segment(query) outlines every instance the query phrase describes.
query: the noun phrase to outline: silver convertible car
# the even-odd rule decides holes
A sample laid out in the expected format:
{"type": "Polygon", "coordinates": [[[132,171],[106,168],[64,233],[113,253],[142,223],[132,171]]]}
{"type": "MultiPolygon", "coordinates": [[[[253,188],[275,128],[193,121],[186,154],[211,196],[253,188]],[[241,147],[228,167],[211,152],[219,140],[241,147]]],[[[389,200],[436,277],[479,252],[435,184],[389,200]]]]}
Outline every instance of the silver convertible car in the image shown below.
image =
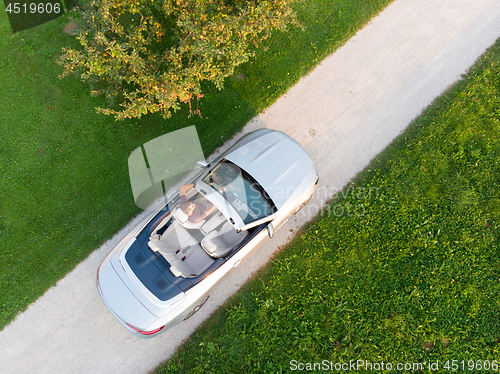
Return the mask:
{"type": "Polygon", "coordinates": [[[203,306],[213,285],[241,261],[244,256],[259,245],[305,205],[316,190],[318,176],[313,165],[313,160],[299,144],[284,133],[267,129],[260,129],[244,136],[233,146],[210,164],[204,164],[202,172],[194,179],[186,192],[178,194],[123,239],[104,260],[97,272],[97,288],[105,304],[120,323],[134,335],[145,338],[154,336],[190,317],[203,306]],[[192,222],[180,206],[185,202],[210,206],[209,214],[198,222],[192,222]]]}

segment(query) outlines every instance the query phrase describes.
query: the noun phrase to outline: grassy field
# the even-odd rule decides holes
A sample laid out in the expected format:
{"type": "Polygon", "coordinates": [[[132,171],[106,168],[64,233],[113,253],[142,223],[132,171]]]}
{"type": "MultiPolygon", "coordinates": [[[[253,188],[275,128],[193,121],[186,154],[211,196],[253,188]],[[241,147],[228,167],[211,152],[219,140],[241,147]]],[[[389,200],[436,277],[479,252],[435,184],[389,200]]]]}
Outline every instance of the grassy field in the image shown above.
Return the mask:
{"type": "Polygon", "coordinates": [[[263,269],[205,323],[157,373],[278,373],[301,369],[298,363],[319,363],[316,371],[352,361],[362,360],[360,371],[372,364],[372,372],[451,372],[454,366],[458,372],[478,372],[494,367],[494,360],[500,360],[500,96],[500,41],[477,62],[466,78],[437,100],[400,136],[324,209],[322,213],[263,269]],[[384,361],[386,370],[380,368],[384,361]]]}
{"type": "Polygon", "coordinates": [[[311,0],[297,5],[297,13],[305,31],[292,29],[286,34],[276,34],[252,62],[242,67],[221,92],[209,85],[205,86],[205,98],[198,102],[202,115],[189,118],[187,108],[167,120],[151,115],[139,119],[115,123],[113,118],[95,114],[95,107],[105,105],[102,100],[90,97],[88,87],[73,78],[57,79],[62,70],[56,63],[63,46],[76,46],[75,39],[62,31],[69,20],[65,17],[12,35],[4,8],[0,2],[0,174],[0,233],[2,240],[0,255],[0,327],[4,326],[72,269],[92,251],[126,224],[138,211],[134,204],[128,179],[127,160],[130,152],[145,142],[174,129],[196,125],[206,156],[239,130],[257,113],[270,104],[324,57],[342,44],[392,0],[311,0]]]}

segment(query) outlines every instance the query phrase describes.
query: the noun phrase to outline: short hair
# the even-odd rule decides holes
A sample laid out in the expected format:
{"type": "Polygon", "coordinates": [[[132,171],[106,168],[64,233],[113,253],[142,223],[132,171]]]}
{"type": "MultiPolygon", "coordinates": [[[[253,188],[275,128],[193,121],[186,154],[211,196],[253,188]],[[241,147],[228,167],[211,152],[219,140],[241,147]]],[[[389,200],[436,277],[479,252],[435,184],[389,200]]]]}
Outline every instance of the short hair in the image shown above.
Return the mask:
{"type": "Polygon", "coordinates": [[[187,213],[189,210],[189,208],[191,204],[189,201],[187,201],[185,202],[180,205],[180,209],[185,213],[187,213]]]}

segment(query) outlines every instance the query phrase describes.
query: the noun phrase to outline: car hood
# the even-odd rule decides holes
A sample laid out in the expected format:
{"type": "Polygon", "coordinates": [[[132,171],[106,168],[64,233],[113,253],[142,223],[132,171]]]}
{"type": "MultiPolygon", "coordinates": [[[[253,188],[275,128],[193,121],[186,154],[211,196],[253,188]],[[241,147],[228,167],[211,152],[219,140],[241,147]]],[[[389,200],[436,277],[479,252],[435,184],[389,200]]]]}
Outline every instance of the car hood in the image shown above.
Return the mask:
{"type": "Polygon", "coordinates": [[[225,158],[240,167],[252,176],[265,190],[271,198],[279,210],[299,187],[313,166],[313,160],[305,150],[294,140],[282,132],[276,131],[272,131],[261,136],[245,144],[234,151],[228,154],[225,158]]]}
{"type": "Polygon", "coordinates": [[[101,296],[111,311],[120,319],[126,323],[131,325],[139,329],[145,329],[157,319],[134,295],[118,275],[111,262],[107,262],[100,266],[98,276],[98,280],[101,296]]]}

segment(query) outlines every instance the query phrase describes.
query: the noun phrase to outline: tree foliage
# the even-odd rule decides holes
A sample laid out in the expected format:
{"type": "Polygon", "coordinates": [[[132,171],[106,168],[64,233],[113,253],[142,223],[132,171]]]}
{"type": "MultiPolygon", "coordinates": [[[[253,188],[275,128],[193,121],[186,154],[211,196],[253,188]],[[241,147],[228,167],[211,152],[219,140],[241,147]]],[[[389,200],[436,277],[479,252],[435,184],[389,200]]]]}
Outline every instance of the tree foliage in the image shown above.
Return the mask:
{"type": "Polygon", "coordinates": [[[299,25],[290,6],[291,0],[121,0],[88,0],[82,4],[76,19],[79,26],[77,38],[82,46],[80,50],[64,49],[60,61],[64,68],[62,77],[74,73],[90,85],[92,96],[105,95],[109,104],[109,108],[97,108],[99,112],[112,115],[118,120],[140,116],[149,112],[161,112],[167,118],[184,103],[191,105],[191,99],[203,97],[199,83],[204,80],[212,82],[221,90],[225,78],[233,74],[236,67],[253,56],[255,48],[275,29],[285,30],[289,23],[299,25]]]}

